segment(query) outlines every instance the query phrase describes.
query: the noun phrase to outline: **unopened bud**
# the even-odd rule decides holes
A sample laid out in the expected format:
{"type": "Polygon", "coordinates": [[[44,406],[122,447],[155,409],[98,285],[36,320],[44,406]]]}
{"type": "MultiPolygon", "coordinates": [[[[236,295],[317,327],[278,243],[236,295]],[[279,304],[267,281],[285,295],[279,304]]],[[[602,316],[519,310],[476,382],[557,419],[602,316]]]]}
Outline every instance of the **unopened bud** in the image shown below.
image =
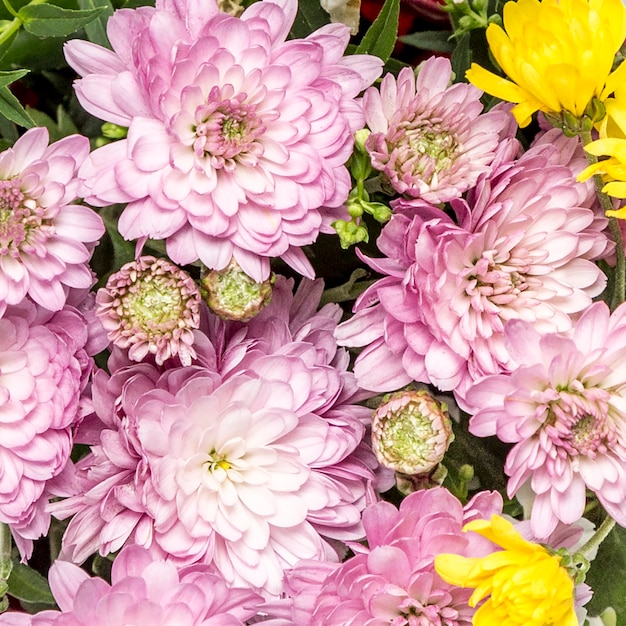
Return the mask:
{"type": "Polygon", "coordinates": [[[412,390],[395,393],[386,398],[374,413],[372,423],[372,448],[381,464],[398,472],[409,475],[426,473],[432,470],[439,464],[453,439],[452,425],[445,404],[439,402],[424,390],[412,390]]]}
{"type": "Polygon", "coordinates": [[[246,322],[255,317],[271,300],[274,277],[260,283],[256,281],[245,273],[233,258],[223,270],[211,270],[204,273],[201,278],[201,283],[203,296],[210,309],[220,317],[224,319],[246,322]]]}

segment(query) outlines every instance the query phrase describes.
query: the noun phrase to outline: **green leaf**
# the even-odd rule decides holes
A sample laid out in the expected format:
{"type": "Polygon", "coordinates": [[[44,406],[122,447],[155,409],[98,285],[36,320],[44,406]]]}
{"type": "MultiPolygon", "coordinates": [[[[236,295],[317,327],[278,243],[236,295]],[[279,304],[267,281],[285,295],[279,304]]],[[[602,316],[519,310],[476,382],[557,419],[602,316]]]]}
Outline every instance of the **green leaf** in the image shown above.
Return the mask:
{"type": "Polygon", "coordinates": [[[386,0],[379,14],[376,19],[364,35],[362,40],[356,50],[357,53],[366,53],[371,54],[380,58],[385,62],[389,59],[393,51],[397,39],[400,8],[400,0],[386,0]]]}
{"type": "Polygon", "coordinates": [[[8,71],[0,71],[0,87],[5,87],[28,74],[30,70],[24,69],[8,71]]]}
{"type": "Polygon", "coordinates": [[[406,44],[417,48],[434,52],[445,53],[451,53],[455,50],[455,45],[450,39],[451,31],[422,31],[399,37],[400,41],[406,44]]]}
{"type": "Polygon", "coordinates": [[[107,21],[114,11],[113,7],[110,0],[78,0],[79,9],[88,10],[102,9],[102,12],[92,21],[85,26],[85,31],[89,40],[93,43],[109,48],[111,47],[107,36],[106,29],[107,21]]]}
{"type": "Polygon", "coordinates": [[[470,45],[470,37],[469,33],[466,33],[459,38],[455,49],[451,56],[451,63],[453,72],[458,82],[466,82],[465,75],[471,64],[472,56],[472,51],[470,45]]]}
{"type": "Polygon", "coordinates": [[[596,558],[591,562],[591,566],[586,578],[585,582],[590,585],[593,591],[592,601],[586,606],[590,615],[596,615],[600,613],[606,608],[611,606],[615,609],[617,616],[617,626],[626,626],[626,580],[623,575],[624,565],[626,561],[626,529],[616,525],[600,547],[596,558]]]}
{"type": "Polygon", "coordinates": [[[71,10],[48,4],[28,4],[20,9],[18,13],[19,18],[23,23],[24,29],[28,32],[39,37],[63,37],[73,33],[87,25],[105,11],[106,7],[102,6],[87,10],[71,10]]]}
{"type": "Polygon", "coordinates": [[[299,38],[305,38],[313,32],[330,22],[330,16],[321,6],[320,1],[304,0],[298,3],[298,11],[289,35],[290,39],[299,38]]]}
{"type": "Polygon", "coordinates": [[[10,595],[24,602],[31,604],[43,604],[49,607],[55,607],[55,601],[47,581],[45,577],[35,570],[15,560],[13,564],[13,568],[8,580],[10,595]]]}
{"type": "Polygon", "coordinates": [[[32,128],[36,124],[20,103],[18,99],[11,93],[7,86],[0,86],[0,114],[9,120],[25,128],[32,128]]]}

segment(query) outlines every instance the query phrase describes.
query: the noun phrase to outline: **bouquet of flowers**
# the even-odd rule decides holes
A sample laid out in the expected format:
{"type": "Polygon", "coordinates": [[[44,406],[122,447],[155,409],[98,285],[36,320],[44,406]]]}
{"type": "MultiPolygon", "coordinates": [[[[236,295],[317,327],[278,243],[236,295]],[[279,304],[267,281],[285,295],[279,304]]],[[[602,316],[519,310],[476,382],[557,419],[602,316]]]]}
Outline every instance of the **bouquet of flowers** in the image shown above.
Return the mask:
{"type": "Polygon", "coordinates": [[[66,0],[5,0],[0,27],[0,493],[0,625],[310,626],[626,625],[626,254],[626,67],[621,51],[626,36],[626,8],[620,0],[385,0],[299,0],[66,0]]]}

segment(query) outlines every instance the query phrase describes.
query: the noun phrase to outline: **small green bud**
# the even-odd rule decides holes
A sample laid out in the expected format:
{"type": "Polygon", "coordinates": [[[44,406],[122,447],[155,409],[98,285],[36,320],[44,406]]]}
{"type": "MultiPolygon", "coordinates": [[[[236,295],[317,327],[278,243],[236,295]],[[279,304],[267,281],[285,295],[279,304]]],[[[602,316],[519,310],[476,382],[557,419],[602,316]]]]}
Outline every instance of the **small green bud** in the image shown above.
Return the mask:
{"type": "Polygon", "coordinates": [[[112,123],[107,122],[102,125],[101,130],[103,136],[108,139],[114,140],[123,139],[127,137],[128,132],[128,128],[112,123]]]}
{"type": "Polygon", "coordinates": [[[386,205],[382,203],[376,202],[363,202],[363,207],[366,212],[370,214],[380,223],[386,223],[392,217],[392,212],[390,208],[386,205]]]}
{"type": "Polygon", "coordinates": [[[342,249],[349,249],[351,246],[361,242],[367,242],[369,239],[369,234],[365,226],[357,224],[353,221],[337,220],[330,225],[337,231],[342,249]]]}
{"type": "Polygon", "coordinates": [[[410,390],[388,395],[375,412],[372,419],[372,449],[381,464],[405,475],[416,475],[430,472],[439,464],[453,439],[452,425],[445,404],[439,402],[424,390],[410,390]]]}
{"type": "Polygon", "coordinates": [[[224,319],[246,322],[253,318],[271,301],[274,276],[261,283],[256,282],[244,272],[235,260],[232,259],[225,269],[206,271],[201,278],[202,295],[211,310],[224,319]]]}

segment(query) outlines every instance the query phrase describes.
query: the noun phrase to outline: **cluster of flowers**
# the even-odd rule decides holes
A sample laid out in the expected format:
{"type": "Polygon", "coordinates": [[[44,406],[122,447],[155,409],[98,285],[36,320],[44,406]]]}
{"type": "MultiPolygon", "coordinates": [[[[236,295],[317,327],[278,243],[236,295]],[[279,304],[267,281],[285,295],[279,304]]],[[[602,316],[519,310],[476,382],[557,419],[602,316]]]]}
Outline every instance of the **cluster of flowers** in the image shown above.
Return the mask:
{"type": "Polygon", "coordinates": [[[487,29],[492,51],[513,83],[473,66],[469,83],[453,83],[450,61],[440,57],[382,78],[382,60],[366,54],[345,55],[350,29],[333,23],[302,39],[287,39],[296,14],[297,0],[261,0],[236,17],[220,12],[214,0],[157,0],[156,6],[117,10],[107,24],[112,50],[76,38],[65,45],[67,62],[80,75],[75,91],[86,112],[125,129],[123,137],[90,152],[88,139],[77,134],[49,145],[45,128],[29,129],[0,159],[0,522],[9,528],[23,561],[31,558],[34,541],[48,532],[52,516],[69,520],[49,581],[59,608],[32,616],[12,610],[0,616],[5,625],[234,624],[263,622],[269,626],[423,624],[446,626],[509,624],[577,626],[591,593],[566,555],[580,545],[589,490],[616,522],[626,527],[626,341],[626,303],[612,310],[600,300],[608,280],[602,269],[623,261],[623,246],[589,177],[596,171],[607,177],[606,191],[621,198],[626,125],[617,85],[626,65],[610,73],[616,53],[626,37],[626,10],[619,0],[506,3],[503,25],[487,29]],[[512,444],[505,464],[509,495],[530,503],[528,521],[514,524],[503,516],[502,495],[480,490],[464,505],[443,487],[414,491],[396,506],[379,497],[402,475],[435,472],[454,434],[446,409],[415,382],[443,392],[470,416],[469,432],[512,444]],[[389,199],[388,218],[376,242],[381,258],[358,257],[380,276],[360,295],[348,320],[337,303],[319,306],[323,288],[302,248],[342,224],[362,238],[363,211],[373,207],[361,188],[355,196],[351,176],[389,199]],[[555,68],[581,56],[576,76],[552,86],[530,77],[521,21],[542,25],[560,11],[581,25],[564,36],[538,32],[555,68]],[[92,207],[124,204],[117,228],[124,239],[137,241],[136,255],[95,292],[89,260],[105,229],[98,214],[92,207]],[[78,567],[96,553],[115,556],[110,584],[78,567]],[[612,157],[589,168],[580,139],[596,126],[601,138],[584,149],[612,157]],[[279,258],[304,277],[295,291],[293,279],[270,275],[270,260],[279,258]],[[541,130],[527,148],[515,136],[539,109],[541,130]],[[607,39],[595,58],[582,38],[593,35],[598,23],[607,27],[607,39]],[[167,258],[142,254],[147,240],[164,240],[167,258]],[[484,111],[481,89],[512,102],[484,111]],[[364,400],[396,390],[373,415],[364,400]],[[366,159],[361,181],[345,164],[366,159]],[[74,443],[88,447],[83,457],[71,459],[74,443]],[[361,348],[352,367],[348,348],[361,348]],[[107,349],[106,366],[93,358],[107,349]]]}

